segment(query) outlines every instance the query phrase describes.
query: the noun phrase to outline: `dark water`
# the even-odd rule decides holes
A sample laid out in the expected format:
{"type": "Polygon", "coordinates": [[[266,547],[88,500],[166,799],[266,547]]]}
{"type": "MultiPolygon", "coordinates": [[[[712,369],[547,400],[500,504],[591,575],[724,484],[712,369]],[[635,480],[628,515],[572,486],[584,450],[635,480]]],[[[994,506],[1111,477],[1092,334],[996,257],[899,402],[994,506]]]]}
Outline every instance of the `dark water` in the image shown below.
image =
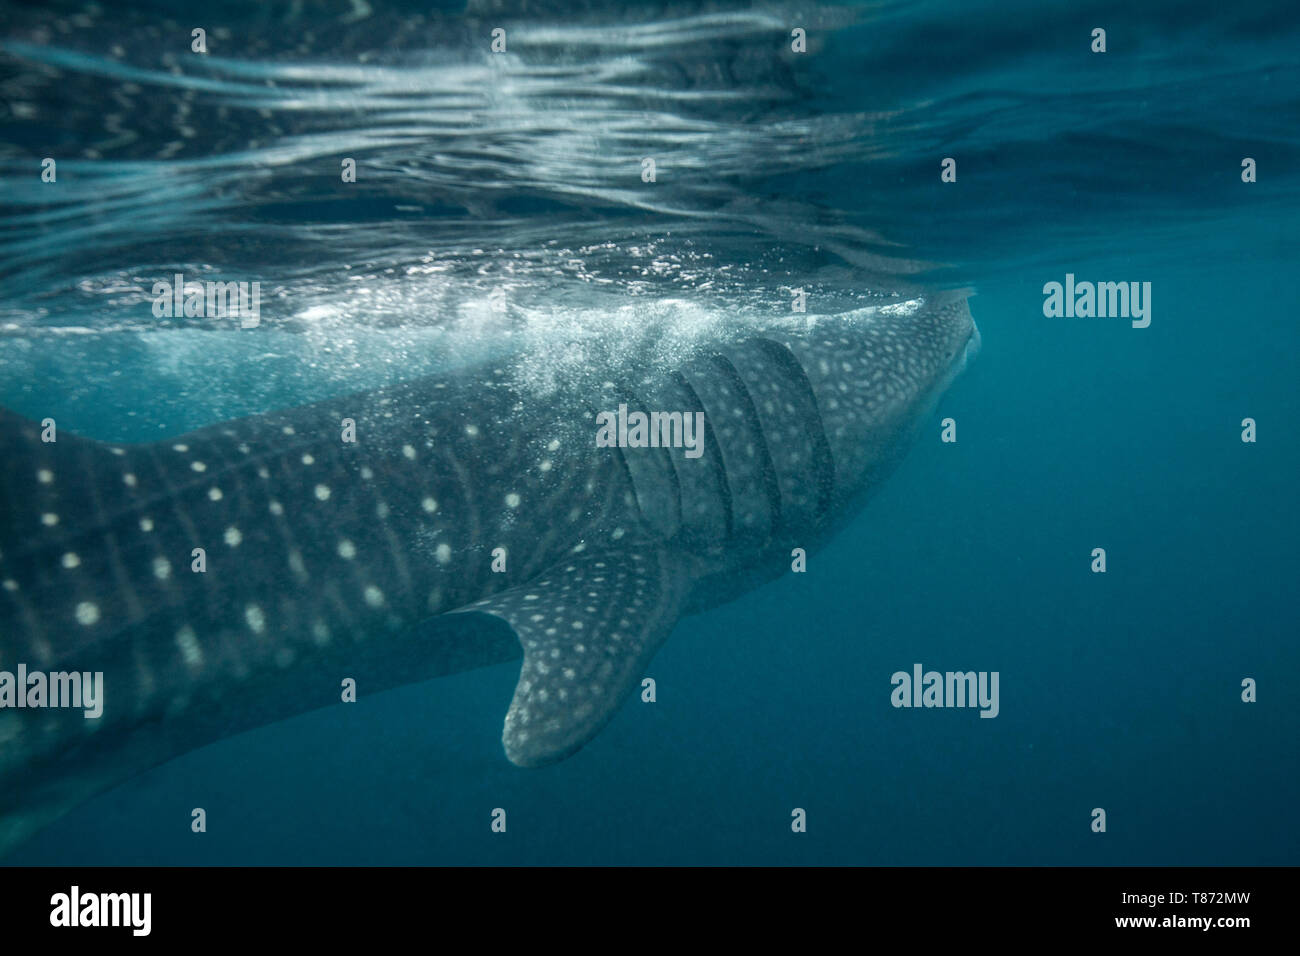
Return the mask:
{"type": "Polygon", "coordinates": [[[971,288],[984,348],[896,476],[809,568],[680,624],[651,666],[659,702],[630,702],[595,741],[563,764],[524,772],[505,762],[498,736],[518,665],[503,665],[369,697],[229,739],[171,762],[80,808],[11,857],[9,863],[485,863],[1294,864],[1300,861],[1297,683],[1298,375],[1295,274],[1300,150],[1300,19],[1293,4],[892,3],[801,6],[530,4],[306,4],[262,4],[1,6],[0,405],[100,439],[141,440],[508,353],[530,370],[540,395],[569,382],[597,356],[664,365],[693,344],[788,311],[795,288],[822,314],[935,287],[971,288]],[[261,327],[152,315],[150,286],[172,274],[262,281],[261,327]],[[889,676],[918,662],[932,669],[1000,672],[1000,714],[891,707],[889,676]],[[1065,278],[1151,282],[1151,322],[1043,316],[1043,284],[1065,278]],[[191,807],[207,808],[209,833],[189,833],[191,807]],[[959,442],[938,442],[941,417],[957,419],[959,442]],[[491,808],[508,809],[509,833],[489,832],[491,808]],[[207,29],[209,54],[190,52],[191,28],[207,29]],[[791,833],[793,807],[808,810],[808,833],[791,833]],[[57,159],[57,185],[39,181],[45,156],[57,159]],[[807,30],[808,53],[790,51],[791,28],[807,30]],[[357,160],[357,183],[339,182],[343,157],[357,160]],[[1107,30],[1107,53],[1090,52],[1092,28],[1107,30]],[[957,159],[957,182],[940,182],[942,158],[957,159]],[[1095,547],[1106,548],[1107,573],[1088,570],[1095,547]],[[1106,834],[1089,830],[1094,807],[1108,812],[1106,834]],[[1258,703],[1241,702],[1242,679],[1258,682],[1258,703]],[[1242,183],[1242,158],[1257,161],[1258,182],[1242,183]],[[488,50],[496,26],[506,28],[507,52],[488,50]],[[1246,417],[1258,421],[1258,442],[1240,441],[1246,417]],[[656,158],[657,182],[642,182],[643,158],[656,158]]]}

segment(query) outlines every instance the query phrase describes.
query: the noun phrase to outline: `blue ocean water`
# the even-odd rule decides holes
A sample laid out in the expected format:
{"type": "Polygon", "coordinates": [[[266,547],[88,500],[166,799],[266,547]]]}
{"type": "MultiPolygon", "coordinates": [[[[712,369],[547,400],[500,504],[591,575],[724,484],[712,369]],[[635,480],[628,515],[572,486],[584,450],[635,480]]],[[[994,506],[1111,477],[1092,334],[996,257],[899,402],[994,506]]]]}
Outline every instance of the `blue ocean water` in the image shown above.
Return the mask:
{"type": "Polygon", "coordinates": [[[0,152],[0,405],[96,438],[132,442],[453,367],[489,354],[523,355],[544,394],[612,343],[631,361],[667,361],[678,346],[788,310],[796,288],[818,315],[926,287],[969,288],[984,347],[940,403],[931,429],[861,514],[796,574],[679,624],[651,665],[658,702],[631,701],[590,745],[559,765],[523,771],[505,761],[498,736],[517,662],[405,687],[232,737],[167,763],[79,808],[10,857],[6,863],[321,864],[1293,864],[1300,862],[1297,604],[1300,456],[1295,271],[1300,190],[1300,19],[1294,5],[928,2],[802,6],[519,4],[204,5],[183,16],[171,4],[4,6],[0,50],[6,117],[0,152]],[[262,326],[250,332],[213,319],[158,321],[149,308],[151,282],[178,273],[263,281],[262,326]],[[937,670],[999,671],[1000,714],[891,707],[890,675],[918,663],[937,670]],[[1066,278],[1151,282],[1151,320],[1045,317],[1043,285],[1066,278]],[[57,198],[39,176],[44,156],[58,159],[57,198]],[[207,24],[210,53],[191,54],[190,28],[207,24]],[[207,808],[209,833],[189,832],[191,807],[207,808]],[[339,183],[340,159],[357,158],[357,183],[339,183]],[[494,807],[508,810],[508,833],[489,830],[494,807]],[[807,833],[791,832],[791,809],[807,810],[807,833]],[[938,441],[945,417],[957,421],[957,443],[938,441]],[[792,28],[807,31],[807,53],[790,50],[792,28]],[[1257,420],[1258,442],[1241,441],[1242,419],[1257,420]],[[1258,702],[1242,703],[1242,679],[1258,682],[1258,702]],[[494,26],[506,29],[506,52],[489,50],[494,26]],[[943,158],[956,159],[957,182],[940,181],[943,158]],[[1107,552],[1106,574],[1089,571],[1096,547],[1107,552]],[[1106,53],[1091,52],[1093,29],[1106,29],[1106,53]],[[657,158],[657,181],[642,181],[644,157],[657,158]],[[1243,158],[1256,160],[1258,181],[1242,182],[1243,158]],[[1095,807],[1107,810],[1105,834],[1090,829],[1095,807]]]}

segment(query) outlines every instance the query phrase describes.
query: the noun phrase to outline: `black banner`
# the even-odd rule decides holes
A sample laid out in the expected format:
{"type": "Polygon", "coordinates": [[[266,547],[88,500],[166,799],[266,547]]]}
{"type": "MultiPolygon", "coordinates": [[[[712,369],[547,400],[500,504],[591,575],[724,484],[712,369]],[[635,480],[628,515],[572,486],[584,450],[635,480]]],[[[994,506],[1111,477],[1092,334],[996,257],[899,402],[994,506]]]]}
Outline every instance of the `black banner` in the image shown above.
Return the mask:
{"type": "Polygon", "coordinates": [[[290,932],[300,944],[374,940],[427,926],[431,919],[466,925],[480,916],[491,929],[547,925],[562,917],[577,938],[612,918],[660,937],[674,926],[701,920],[744,936],[775,918],[795,925],[815,920],[818,934],[842,920],[852,920],[854,935],[919,931],[924,939],[1021,940],[1104,936],[1174,944],[1208,938],[1230,945],[1259,931],[1280,932],[1295,875],[1290,869],[1204,868],[1029,869],[1021,868],[707,870],[695,869],[548,870],[516,869],[45,868],[0,870],[0,912],[7,941],[75,935],[80,943],[101,939],[152,939],[173,942],[237,942],[290,932]]]}

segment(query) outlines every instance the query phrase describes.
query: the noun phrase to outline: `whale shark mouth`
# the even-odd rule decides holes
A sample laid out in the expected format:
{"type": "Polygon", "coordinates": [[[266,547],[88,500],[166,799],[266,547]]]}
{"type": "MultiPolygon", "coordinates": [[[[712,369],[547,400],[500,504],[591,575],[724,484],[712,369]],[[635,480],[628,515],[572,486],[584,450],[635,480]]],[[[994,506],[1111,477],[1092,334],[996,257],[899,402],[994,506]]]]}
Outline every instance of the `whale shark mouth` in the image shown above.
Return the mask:
{"type": "Polygon", "coordinates": [[[957,296],[951,293],[942,293],[935,297],[936,307],[950,311],[955,319],[949,331],[955,337],[948,366],[935,379],[927,409],[931,411],[940,398],[977,358],[982,348],[982,335],[969,309],[969,302],[964,293],[957,296]]]}
{"type": "Polygon", "coordinates": [[[978,326],[972,318],[971,336],[965,348],[963,355],[963,369],[969,366],[979,354],[982,346],[982,337],[978,326]]]}

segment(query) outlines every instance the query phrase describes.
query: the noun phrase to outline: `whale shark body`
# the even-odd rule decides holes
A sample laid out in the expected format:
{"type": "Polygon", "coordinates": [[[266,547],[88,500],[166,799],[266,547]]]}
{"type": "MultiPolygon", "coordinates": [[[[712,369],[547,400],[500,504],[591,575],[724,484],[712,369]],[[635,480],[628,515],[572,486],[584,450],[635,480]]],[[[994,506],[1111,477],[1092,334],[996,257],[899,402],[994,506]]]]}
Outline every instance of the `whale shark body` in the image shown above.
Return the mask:
{"type": "Polygon", "coordinates": [[[0,706],[0,853],[96,794],[152,766],[224,736],[339,701],[341,682],[352,679],[363,693],[523,657],[502,733],[506,757],[519,766],[537,766],[563,759],[595,736],[639,683],[648,662],[682,615],[727,601],[789,570],[793,549],[813,549],[846,520],[895,465],[980,340],[963,295],[949,294],[899,307],[870,309],[712,342],[676,367],[647,366],[539,400],[500,365],[489,365],[223,423],[148,445],[111,445],[59,432],[51,442],[36,422],[0,411],[0,672],[103,673],[98,718],[68,707],[0,706]],[[698,455],[665,441],[597,443],[597,421],[623,406],[624,422],[637,410],[659,422],[702,415],[698,455]]]}

